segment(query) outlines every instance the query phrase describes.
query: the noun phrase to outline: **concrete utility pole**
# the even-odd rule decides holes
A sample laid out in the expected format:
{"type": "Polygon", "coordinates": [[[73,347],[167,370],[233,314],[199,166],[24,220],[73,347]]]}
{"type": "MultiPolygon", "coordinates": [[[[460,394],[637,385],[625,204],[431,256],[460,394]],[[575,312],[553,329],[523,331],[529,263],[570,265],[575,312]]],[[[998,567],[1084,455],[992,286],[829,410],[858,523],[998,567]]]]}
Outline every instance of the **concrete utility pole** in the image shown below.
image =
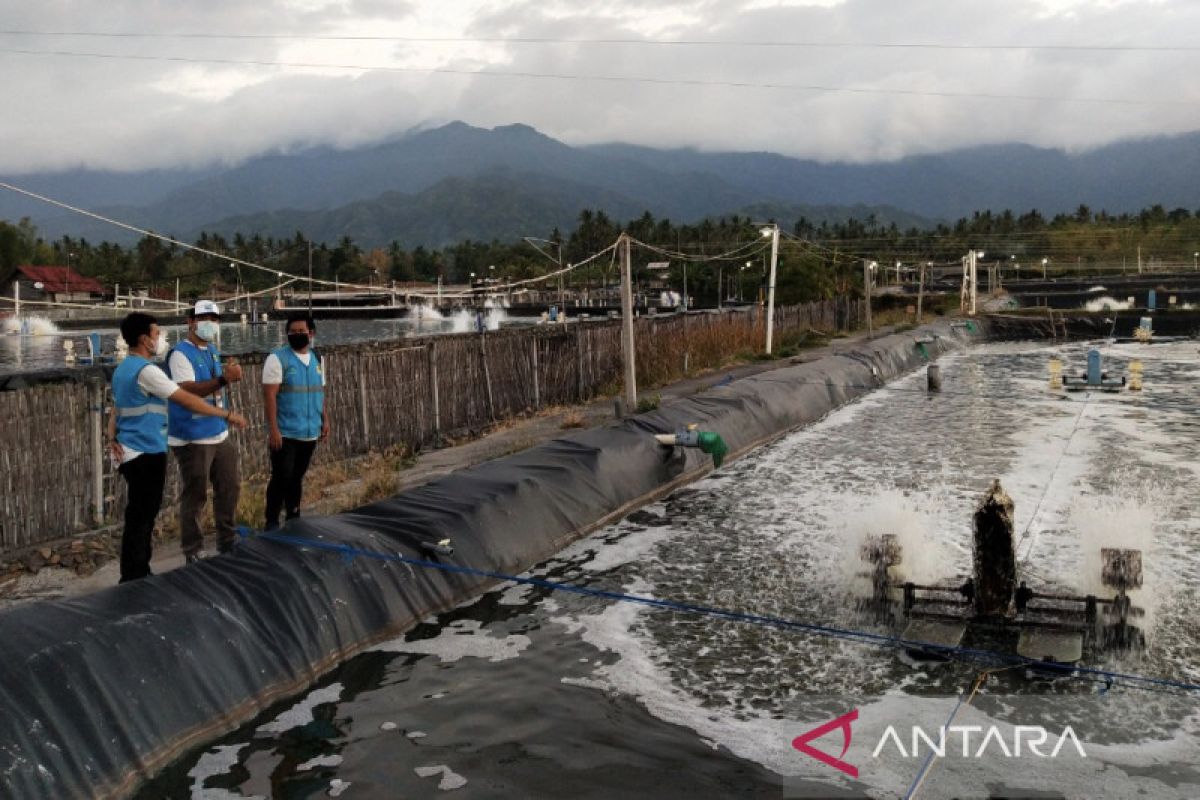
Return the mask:
{"type": "Polygon", "coordinates": [[[308,310],[311,317],[313,304],[313,291],[312,272],[313,268],[312,251],[312,244],[309,240],[307,243],[307,258],[308,280],[308,310]]]}
{"type": "Polygon", "coordinates": [[[619,240],[621,258],[622,346],[624,377],[624,398],[627,412],[632,413],[637,405],[636,372],[633,309],[631,251],[631,240],[627,233],[622,233],[619,240]]]}
{"type": "Polygon", "coordinates": [[[976,314],[977,298],[977,276],[978,252],[971,249],[966,257],[962,258],[963,270],[963,279],[960,297],[960,312],[972,316],[976,314]]]}
{"type": "Polygon", "coordinates": [[[918,263],[919,275],[918,298],[917,306],[916,319],[918,326],[922,321],[923,291],[926,265],[923,263],[918,263]]]}
{"type": "Polygon", "coordinates": [[[777,224],[773,224],[760,230],[764,237],[771,236],[771,258],[767,292],[767,311],[765,351],[767,355],[772,355],[773,340],[775,293],[780,231],[777,224]]]}
{"type": "Polygon", "coordinates": [[[871,304],[872,292],[872,262],[868,260],[864,259],[863,264],[864,294],[869,337],[873,336],[872,302],[871,304]]]}

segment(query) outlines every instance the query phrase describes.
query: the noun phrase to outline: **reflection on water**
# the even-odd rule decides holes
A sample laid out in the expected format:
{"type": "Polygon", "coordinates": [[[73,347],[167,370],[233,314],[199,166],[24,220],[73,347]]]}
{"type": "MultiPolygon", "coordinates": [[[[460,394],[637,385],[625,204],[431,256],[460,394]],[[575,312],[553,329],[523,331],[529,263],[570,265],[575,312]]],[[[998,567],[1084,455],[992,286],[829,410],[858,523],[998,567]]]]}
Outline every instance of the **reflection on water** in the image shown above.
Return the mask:
{"type": "MultiPolygon", "coordinates": [[[[173,768],[152,788],[302,794],[350,784],[352,791],[432,795],[446,780],[482,796],[673,794],[755,796],[774,780],[800,796],[898,796],[912,784],[921,760],[871,754],[885,726],[918,724],[935,735],[981,669],[967,662],[911,669],[891,651],[854,642],[676,613],[509,584],[424,623],[407,636],[348,662],[305,697],[288,702],[173,768]],[[791,748],[792,738],[854,708],[860,714],[847,758],[862,772],[854,781],[791,748]],[[201,766],[236,749],[226,767],[204,773],[201,766]],[[664,791],[661,775],[669,773],[682,782],[664,791]]],[[[1194,341],[1168,344],[1104,346],[1108,371],[1120,375],[1133,357],[1145,362],[1146,392],[1114,395],[1052,394],[1046,389],[1047,362],[1058,357],[1072,371],[1086,359],[1083,345],[996,344],[942,359],[943,394],[929,396],[916,373],[571,546],[531,574],[606,589],[831,625],[885,631],[851,612],[860,566],[853,555],[865,535],[892,531],[908,544],[903,567],[913,579],[959,580],[970,572],[971,513],[985,488],[997,477],[1015,501],[1019,559],[1041,588],[1094,591],[1097,548],[1117,541],[1144,549],[1147,585],[1134,602],[1148,609],[1149,650],[1138,659],[1093,661],[1088,666],[1200,682],[1200,630],[1193,611],[1200,594],[1200,564],[1194,533],[1199,524],[1196,382],[1200,364],[1194,341]]],[[[1088,759],[946,758],[924,785],[923,797],[1008,795],[1192,797],[1200,781],[1196,698],[1085,681],[1038,682],[1015,670],[992,677],[960,722],[1001,725],[1011,743],[1013,725],[1072,726],[1088,750],[1088,759]]],[[[836,756],[842,743],[836,733],[818,745],[836,756]]],[[[979,648],[1004,648],[1006,642],[982,638],[969,643],[979,648]]]]}
{"type": "MultiPolygon", "coordinates": [[[[488,330],[533,323],[534,319],[509,317],[504,308],[486,308],[480,315],[465,309],[443,314],[430,310],[402,319],[317,320],[317,344],[327,346],[363,342],[386,341],[411,337],[475,331],[482,327],[488,330]]],[[[60,330],[44,320],[25,326],[26,335],[17,335],[20,325],[12,318],[4,320],[4,333],[0,335],[0,375],[68,366],[64,355],[64,343],[70,341],[77,357],[89,355],[88,333],[100,333],[102,353],[109,354],[113,352],[118,334],[116,323],[105,323],[94,330],[60,330]]],[[[285,341],[282,320],[258,324],[227,322],[222,324],[220,346],[228,354],[263,352],[279,346],[285,341]]],[[[186,326],[168,326],[166,329],[171,345],[186,333],[186,326]]]]}

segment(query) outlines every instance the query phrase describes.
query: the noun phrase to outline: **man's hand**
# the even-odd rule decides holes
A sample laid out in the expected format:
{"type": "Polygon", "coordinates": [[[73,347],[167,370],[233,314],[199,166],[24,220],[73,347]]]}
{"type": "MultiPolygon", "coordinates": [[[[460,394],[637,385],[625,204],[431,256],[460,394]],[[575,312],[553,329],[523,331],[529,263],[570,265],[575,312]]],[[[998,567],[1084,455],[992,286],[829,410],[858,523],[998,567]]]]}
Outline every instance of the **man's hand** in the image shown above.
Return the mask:
{"type": "Polygon", "coordinates": [[[227,421],[230,425],[239,429],[245,429],[248,425],[246,418],[236,411],[231,411],[226,418],[227,421]]]}
{"type": "Polygon", "coordinates": [[[281,449],[283,442],[281,433],[276,429],[274,429],[269,432],[268,441],[269,448],[274,451],[281,449]]]}
{"type": "Polygon", "coordinates": [[[223,367],[223,375],[229,383],[235,383],[241,380],[243,376],[242,369],[236,360],[230,359],[223,367]]]}
{"type": "Polygon", "coordinates": [[[329,421],[323,421],[321,430],[318,441],[325,442],[328,438],[330,430],[329,421]]]}

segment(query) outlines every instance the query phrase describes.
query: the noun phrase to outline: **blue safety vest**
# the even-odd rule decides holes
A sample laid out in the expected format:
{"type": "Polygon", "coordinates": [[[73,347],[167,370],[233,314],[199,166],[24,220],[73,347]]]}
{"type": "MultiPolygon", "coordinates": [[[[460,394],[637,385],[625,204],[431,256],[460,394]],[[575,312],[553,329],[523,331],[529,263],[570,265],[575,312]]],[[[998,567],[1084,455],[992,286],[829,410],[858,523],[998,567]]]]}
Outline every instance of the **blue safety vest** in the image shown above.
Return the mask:
{"type": "Polygon", "coordinates": [[[113,373],[112,386],[117,417],[116,434],[117,441],[124,447],[143,453],[165,453],[167,449],[167,402],[145,392],[138,384],[139,375],[151,362],[140,356],[129,354],[113,373]]]}
{"type": "MultiPolygon", "coordinates": [[[[175,403],[169,403],[168,430],[170,436],[187,441],[194,441],[218,436],[227,430],[227,424],[222,417],[196,414],[175,403]]],[[[202,350],[190,341],[185,339],[177,344],[167,356],[167,373],[170,377],[169,363],[173,353],[178,352],[184,355],[192,366],[196,382],[203,382],[221,375],[220,355],[211,342],[206,350],[202,350]]],[[[211,405],[217,405],[219,391],[202,399],[211,405]]]]}
{"type": "Polygon", "coordinates": [[[289,346],[284,346],[272,352],[279,360],[282,367],[283,377],[277,397],[277,424],[282,436],[294,439],[313,439],[319,437],[323,421],[324,391],[320,356],[311,349],[309,362],[306,366],[289,346]]]}

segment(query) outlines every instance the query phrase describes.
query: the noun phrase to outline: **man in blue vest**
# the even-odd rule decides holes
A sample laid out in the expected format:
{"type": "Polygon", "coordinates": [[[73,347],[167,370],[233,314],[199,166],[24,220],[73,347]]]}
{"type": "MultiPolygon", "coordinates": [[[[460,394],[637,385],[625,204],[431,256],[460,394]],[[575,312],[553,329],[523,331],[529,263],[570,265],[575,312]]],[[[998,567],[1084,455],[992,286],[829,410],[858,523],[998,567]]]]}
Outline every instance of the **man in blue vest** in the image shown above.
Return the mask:
{"type": "MultiPolygon", "coordinates": [[[[237,448],[228,435],[228,425],[218,416],[197,414],[181,405],[171,403],[168,414],[168,442],[179,466],[181,483],[180,510],[181,545],[188,563],[204,558],[202,520],[210,480],[213,487],[213,511],[219,552],[229,552],[236,542],[235,515],[241,488],[237,448]]],[[[241,367],[234,363],[223,365],[216,343],[219,332],[219,307],[211,300],[199,300],[188,316],[188,336],[171,350],[167,360],[167,373],[182,388],[200,397],[217,409],[227,409],[224,387],[242,379],[241,367]]]]}
{"type": "Polygon", "coordinates": [[[324,400],[325,374],[321,357],[312,347],[315,330],[315,321],[306,312],[289,315],[286,326],[287,345],[272,352],[264,362],[262,374],[265,418],[267,423],[271,465],[271,475],[266,494],[266,530],[278,528],[281,509],[289,520],[299,516],[303,481],[317,442],[325,440],[329,432],[329,419],[324,400]]]}
{"type": "Polygon", "coordinates": [[[165,340],[154,317],[143,313],[131,313],[121,322],[120,330],[130,352],[113,374],[112,383],[115,411],[115,436],[109,447],[112,456],[120,464],[119,471],[127,484],[128,492],[121,548],[121,583],[150,576],[152,533],[164,490],[167,456],[167,400],[197,415],[218,417],[238,427],[245,427],[246,421],[240,414],[217,408],[181,388],[150,360],[165,353],[165,340]]]}

